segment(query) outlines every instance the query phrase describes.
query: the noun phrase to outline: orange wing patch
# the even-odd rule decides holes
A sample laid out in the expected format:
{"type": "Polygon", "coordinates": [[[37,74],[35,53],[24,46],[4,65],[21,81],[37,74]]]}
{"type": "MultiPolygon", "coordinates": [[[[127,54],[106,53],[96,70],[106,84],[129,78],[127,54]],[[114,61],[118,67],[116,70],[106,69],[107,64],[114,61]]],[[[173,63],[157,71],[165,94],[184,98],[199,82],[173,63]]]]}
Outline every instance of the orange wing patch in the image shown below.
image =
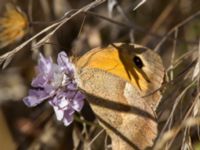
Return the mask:
{"type": "Polygon", "coordinates": [[[125,53],[123,53],[127,59],[128,62],[124,63],[121,60],[117,49],[113,47],[108,47],[104,48],[97,48],[91,51],[90,51],[79,59],[77,66],[80,68],[95,68],[106,71],[107,72],[115,75],[124,79],[128,81],[136,87],[140,89],[141,90],[146,91],[148,88],[148,84],[144,77],[133,65],[130,59],[128,59],[129,56],[125,53]],[[128,73],[126,69],[126,68],[128,68],[128,73]],[[131,73],[130,71],[131,69],[131,73]]]}

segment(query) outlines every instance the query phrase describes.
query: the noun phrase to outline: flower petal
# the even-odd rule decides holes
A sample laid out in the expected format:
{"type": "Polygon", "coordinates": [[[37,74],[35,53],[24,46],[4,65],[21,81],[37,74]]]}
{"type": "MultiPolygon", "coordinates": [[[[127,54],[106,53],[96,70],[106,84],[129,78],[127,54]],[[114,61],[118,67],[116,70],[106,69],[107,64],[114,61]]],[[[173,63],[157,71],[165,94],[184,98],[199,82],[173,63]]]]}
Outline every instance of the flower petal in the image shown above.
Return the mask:
{"type": "Polygon", "coordinates": [[[84,104],[84,100],[82,100],[86,97],[80,92],[77,92],[77,93],[74,98],[72,102],[72,105],[71,105],[73,109],[77,111],[78,112],[80,112],[84,104]]]}
{"type": "Polygon", "coordinates": [[[76,83],[72,82],[70,83],[68,83],[67,88],[69,90],[77,90],[77,86],[76,83]]]}
{"type": "Polygon", "coordinates": [[[46,85],[47,80],[43,74],[39,74],[35,79],[34,78],[31,84],[33,87],[44,87],[45,83],[46,85]]]}
{"type": "Polygon", "coordinates": [[[70,100],[73,99],[76,93],[76,91],[72,91],[66,90],[68,91],[64,91],[62,94],[65,98],[66,99],[70,100]]]}
{"type": "Polygon", "coordinates": [[[67,66],[69,62],[69,58],[68,58],[66,53],[63,51],[59,53],[57,58],[57,62],[59,66],[66,67],[67,66]]]}
{"type": "Polygon", "coordinates": [[[44,72],[42,73],[46,73],[50,72],[51,68],[53,63],[52,64],[52,59],[50,58],[45,58],[40,52],[40,54],[39,57],[40,55],[39,60],[38,66],[38,70],[40,73],[44,72]]]}
{"type": "Polygon", "coordinates": [[[67,108],[69,104],[70,103],[68,99],[66,99],[63,97],[58,105],[60,107],[58,108],[66,109],[67,109],[67,108]]]}
{"type": "Polygon", "coordinates": [[[57,120],[61,121],[63,119],[64,115],[64,111],[63,110],[58,108],[58,107],[53,106],[56,116],[57,120]]]}
{"type": "Polygon", "coordinates": [[[23,101],[28,107],[33,107],[39,104],[40,103],[36,97],[32,96],[28,96],[24,98],[23,101]]]}
{"type": "Polygon", "coordinates": [[[73,120],[73,115],[74,111],[72,109],[68,109],[70,110],[66,110],[64,113],[64,115],[63,122],[66,127],[67,126],[71,124],[73,120]]]}
{"type": "Polygon", "coordinates": [[[29,90],[29,96],[25,97],[23,100],[26,105],[30,107],[33,107],[39,104],[44,101],[44,100],[48,98],[48,94],[46,93],[42,90],[29,90]]]}
{"type": "Polygon", "coordinates": [[[58,56],[57,61],[58,65],[62,67],[65,72],[66,73],[71,76],[73,76],[75,68],[74,66],[70,61],[67,55],[64,51],[63,51],[59,53],[58,56]]]}

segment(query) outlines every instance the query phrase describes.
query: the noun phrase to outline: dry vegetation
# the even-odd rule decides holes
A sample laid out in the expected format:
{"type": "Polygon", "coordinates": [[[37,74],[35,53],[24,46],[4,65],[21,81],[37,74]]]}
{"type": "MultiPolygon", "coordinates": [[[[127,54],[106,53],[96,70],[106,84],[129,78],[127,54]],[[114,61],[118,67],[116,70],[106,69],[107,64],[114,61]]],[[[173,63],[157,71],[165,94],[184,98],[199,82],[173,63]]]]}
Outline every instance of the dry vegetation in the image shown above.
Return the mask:
{"type": "MultiPolygon", "coordinates": [[[[70,55],[79,56],[92,48],[114,42],[134,42],[151,48],[159,53],[163,59],[166,70],[165,80],[161,89],[163,94],[162,100],[157,111],[157,117],[159,125],[159,134],[152,149],[188,150],[193,149],[200,150],[200,55],[200,0],[147,0],[138,5],[140,1],[132,0],[106,0],[95,0],[97,1],[86,0],[13,0],[11,9],[15,9],[13,6],[20,8],[27,19],[19,23],[19,16],[14,17],[11,23],[12,29],[7,23],[8,32],[1,26],[6,24],[0,20],[0,63],[4,69],[0,70],[0,149],[5,150],[20,149],[18,150],[57,149],[78,149],[76,150],[88,149],[95,150],[110,149],[110,140],[98,123],[88,104],[85,105],[81,113],[76,115],[75,120],[69,127],[65,127],[56,120],[52,109],[45,103],[33,108],[27,108],[22,101],[23,97],[27,95],[31,80],[34,76],[34,66],[36,65],[38,53],[42,52],[46,55],[55,58],[58,52],[62,50],[66,51],[70,55]],[[14,27],[19,28],[15,35],[13,34],[14,27]]],[[[4,0],[0,0],[0,11],[1,17],[5,16],[6,8],[8,1],[4,0]]]]}

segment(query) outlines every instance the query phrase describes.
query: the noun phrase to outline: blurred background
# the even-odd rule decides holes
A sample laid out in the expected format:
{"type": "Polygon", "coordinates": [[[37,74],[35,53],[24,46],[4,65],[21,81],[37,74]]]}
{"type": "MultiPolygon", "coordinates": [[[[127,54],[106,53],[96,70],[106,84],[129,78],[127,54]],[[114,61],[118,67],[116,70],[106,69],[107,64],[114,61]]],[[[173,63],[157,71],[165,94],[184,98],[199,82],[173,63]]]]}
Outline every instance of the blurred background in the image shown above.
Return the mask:
{"type": "Polygon", "coordinates": [[[53,110],[47,103],[43,103],[33,108],[29,108],[21,101],[27,94],[35,74],[34,68],[37,64],[38,53],[41,52],[56,59],[57,53],[64,50],[71,56],[80,56],[87,51],[98,46],[103,46],[115,42],[132,42],[146,46],[156,51],[161,55],[166,70],[166,74],[162,89],[163,96],[162,101],[157,111],[157,116],[159,124],[159,134],[155,144],[154,148],[169,149],[175,150],[182,149],[191,149],[200,150],[200,107],[199,88],[200,52],[200,0],[148,0],[144,1],[134,0],[128,0],[124,1],[120,0],[98,0],[96,5],[90,0],[0,0],[0,62],[3,67],[9,64],[6,68],[0,70],[0,150],[64,150],[89,150],[97,150],[110,149],[110,139],[98,124],[94,114],[87,103],[85,105],[81,113],[75,116],[75,120],[70,126],[66,127],[60,122],[56,120],[53,110]],[[88,10],[84,9],[87,4],[92,4],[92,8],[88,10]],[[29,41],[27,44],[19,47],[20,44],[29,41]],[[76,15],[73,15],[78,11],[82,11],[76,15]],[[40,32],[39,36],[33,37],[40,32]],[[63,23],[60,27],[57,26],[63,23]]]}

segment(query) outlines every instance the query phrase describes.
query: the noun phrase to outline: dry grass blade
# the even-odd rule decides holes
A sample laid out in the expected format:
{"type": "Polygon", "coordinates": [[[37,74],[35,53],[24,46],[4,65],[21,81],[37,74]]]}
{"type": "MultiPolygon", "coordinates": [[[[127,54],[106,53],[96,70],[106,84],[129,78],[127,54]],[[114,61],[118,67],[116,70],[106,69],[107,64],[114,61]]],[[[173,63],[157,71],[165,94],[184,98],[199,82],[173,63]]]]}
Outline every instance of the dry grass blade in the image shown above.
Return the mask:
{"type": "Polygon", "coordinates": [[[199,77],[200,69],[200,41],[199,39],[199,43],[198,50],[199,48],[198,52],[199,50],[198,54],[199,58],[198,56],[198,62],[196,64],[193,74],[192,79],[197,78],[195,77],[199,77]]]}
{"type": "Polygon", "coordinates": [[[94,2],[89,4],[82,8],[78,10],[69,16],[70,17],[65,17],[64,19],[59,22],[58,26],[49,33],[38,42],[35,44],[34,48],[38,48],[39,47],[47,41],[60,27],[64,25],[62,24],[64,24],[71,19],[81,13],[86,12],[91,9],[97,6],[106,1],[107,0],[98,0],[94,2]]]}
{"type": "Polygon", "coordinates": [[[107,4],[109,15],[109,17],[113,17],[112,16],[113,11],[116,6],[118,2],[115,0],[108,0],[108,4],[107,4]]]}
{"type": "Polygon", "coordinates": [[[54,24],[44,29],[40,32],[35,35],[20,45],[14,49],[8,52],[1,56],[0,57],[0,65],[4,64],[3,65],[3,70],[6,66],[7,68],[7,66],[15,54],[18,52],[28,44],[35,39],[41,35],[47,32],[59,24],[57,23],[54,24]]]}
{"type": "MultiPolygon", "coordinates": [[[[175,33],[174,38],[175,38],[173,43],[173,47],[171,57],[171,63],[170,68],[174,68],[174,64],[175,56],[176,49],[177,39],[176,41],[178,34],[178,30],[179,29],[175,30],[175,33]]],[[[170,74],[170,80],[173,80],[174,76],[174,71],[175,70],[171,69],[170,74]]]]}
{"type": "Polygon", "coordinates": [[[91,146],[96,139],[106,130],[102,129],[103,130],[99,131],[99,133],[92,139],[88,145],[88,147],[92,147],[91,146]]]}
{"type": "Polygon", "coordinates": [[[156,144],[154,148],[154,150],[162,150],[165,145],[168,141],[176,136],[180,131],[182,129],[186,127],[190,127],[200,125],[200,117],[195,117],[197,118],[191,117],[189,118],[188,118],[178,126],[173,128],[170,130],[164,133],[164,134],[159,140],[156,144]]]}
{"type": "Polygon", "coordinates": [[[191,21],[191,20],[200,15],[200,11],[197,11],[197,12],[184,20],[171,29],[161,40],[156,46],[154,49],[155,51],[159,51],[159,50],[161,46],[168,38],[168,37],[180,27],[191,21]]]}
{"type": "Polygon", "coordinates": [[[184,59],[188,59],[187,58],[192,56],[190,55],[194,55],[193,54],[196,49],[195,46],[194,48],[185,53],[181,56],[175,60],[174,61],[173,68],[172,68],[169,66],[166,70],[166,72],[168,72],[172,69],[174,69],[184,61],[184,59]]]}
{"type": "Polygon", "coordinates": [[[147,0],[141,0],[134,2],[136,3],[134,9],[133,7],[133,11],[134,11],[144,4],[146,1],[147,0]]]}
{"type": "MultiPolygon", "coordinates": [[[[142,28],[140,25],[134,23],[134,25],[132,22],[131,24],[129,19],[127,20],[126,16],[123,15],[124,19],[126,19],[129,23],[128,24],[124,22],[120,22],[116,20],[114,20],[111,18],[101,15],[98,14],[90,11],[86,11],[88,12],[85,12],[85,14],[97,17],[99,19],[101,19],[107,21],[116,25],[130,29],[130,31],[133,31],[143,33],[147,33],[148,36],[158,38],[156,39],[161,39],[165,38],[165,40],[163,42],[166,40],[172,41],[176,40],[174,38],[170,38],[169,36],[170,34],[167,36],[163,36],[150,31],[147,29],[142,28]]],[[[180,39],[176,39],[177,41],[177,43],[184,42],[190,44],[196,44],[199,42],[186,40],[180,39]]],[[[192,20],[193,19],[199,15],[200,15],[200,11],[197,16],[196,14],[192,19],[188,20],[188,22],[192,20]]],[[[173,33],[175,29],[174,27],[173,30],[171,33],[173,33]]],[[[124,12],[120,12],[122,16],[122,14],[124,12]]],[[[118,8],[120,9],[119,6],[118,8]]]]}
{"type": "Polygon", "coordinates": [[[47,27],[40,32],[35,35],[17,47],[9,52],[5,53],[4,55],[0,56],[0,65],[4,64],[3,65],[3,68],[5,68],[10,62],[15,54],[18,52],[24,47],[28,44],[33,40],[40,36],[41,35],[51,30],[53,30],[49,33],[38,42],[34,47],[35,48],[37,48],[51,37],[59,28],[69,20],[74,17],[83,12],[85,12],[101,4],[107,0],[97,0],[89,4],[78,10],[71,15],[63,18],[62,20],[51,25],[47,27]]]}
{"type": "Polygon", "coordinates": [[[193,85],[195,82],[196,84],[196,80],[195,80],[189,84],[179,95],[176,99],[174,103],[173,107],[167,121],[166,121],[165,125],[162,130],[160,134],[160,137],[163,136],[164,133],[166,129],[171,123],[172,119],[174,115],[174,113],[177,107],[181,100],[181,99],[186,93],[193,85]]]}
{"type": "MultiPolygon", "coordinates": [[[[166,20],[166,19],[170,14],[172,12],[176,5],[175,5],[177,1],[173,1],[173,2],[168,4],[168,6],[166,6],[166,7],[159,16],[152,26],[150,30],[151,33],[157,32],[161,26],[166,20]]],[[[146,45],[149,41],[150,43],[151,37],[149,36],[145,36],[141,43],[141,44],[146,45]]]]}
{"type": "MultiPolygon", "coordinates": [[[[196,77],[197,79],[197,93],[200,93],[200,41],[199,39],[198,55],[198,61],[195,67],[193,75],[193,81],[196,77]]],[[[193,116],[195,116],[195,117],[200,115],[200,94],[197,96],[197,97],[193,110],[193,116]]],[[[198,135],[199,140],[200,138],[200,129],[199,129],[200,127],[198,127],[197,129],[198,135]]]]}

